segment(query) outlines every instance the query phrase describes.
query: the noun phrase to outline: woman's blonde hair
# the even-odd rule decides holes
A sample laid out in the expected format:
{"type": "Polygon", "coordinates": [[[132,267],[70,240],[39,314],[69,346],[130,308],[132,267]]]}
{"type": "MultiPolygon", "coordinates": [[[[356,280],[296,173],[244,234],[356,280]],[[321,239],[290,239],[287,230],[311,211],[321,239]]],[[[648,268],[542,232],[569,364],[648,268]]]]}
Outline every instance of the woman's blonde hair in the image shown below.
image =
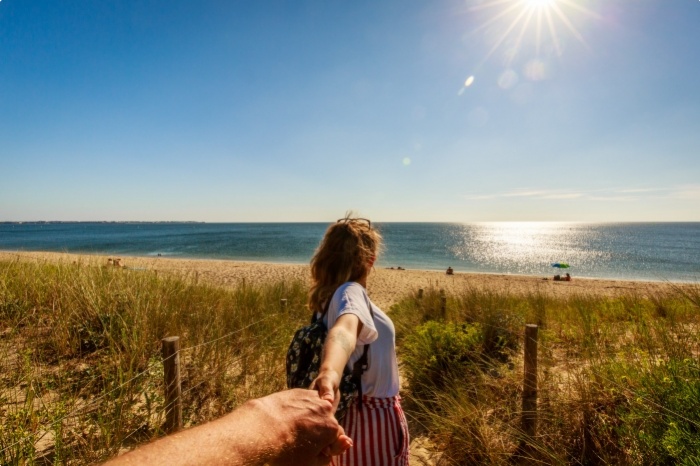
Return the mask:
{"type": "Polygon", "coordinates": [[[312,284],[309,296],[309,308],[313,311],[322,311],[326,301],[330,299],[337,288],[344,282],[360,280],[376,258],[381,246],[381,235],[373,228],[368,220],[351,218],[349,213],[346,217],[329,226],[322,240],[311,261],[311,270],[312,284]]]}

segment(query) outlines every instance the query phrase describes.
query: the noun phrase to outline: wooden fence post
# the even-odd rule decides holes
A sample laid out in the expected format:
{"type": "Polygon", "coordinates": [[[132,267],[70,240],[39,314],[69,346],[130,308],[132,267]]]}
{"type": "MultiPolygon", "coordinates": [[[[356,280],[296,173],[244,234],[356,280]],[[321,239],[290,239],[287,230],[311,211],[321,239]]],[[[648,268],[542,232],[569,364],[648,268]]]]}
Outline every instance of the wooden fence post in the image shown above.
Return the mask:
{"type": "Polygon", "coordinates": [[[538,326],[533,324],[527,324],[525,330],[524,367],[524,377],[522,407],[522,429],[525,436],[532,438],[536,435],[537,427],[537,350],[538,326]]]}
{"type": "Polygon", "coordinates": [[[424,290],[422,288],[418,290],[418,299],[422,299],[423,297],[424,290]]]}
{"type": "Polygon", "coordinates": [[[175,432],[182,428],[183,421],[182,416],[181,386],[180,375],[179,344],[179,336],[173,336],[162,339],[162,354],[164,367],[165,397],[165,414],[166,418],[164,428],[167,434],[175,432]]]}
{"type": "Polygon", "coordinates": [[[446,319],[446,309],[447,299],[443,288],[440,290],[441,302],[441,315],[443,319],[446,319]]]}
{"type": "Polygon", "coordinates": [[[280,307],[282,311],[285,311],[287,308],[287,299],[283,299],[285,298],[281,299],[280,300],[280,307]]]}

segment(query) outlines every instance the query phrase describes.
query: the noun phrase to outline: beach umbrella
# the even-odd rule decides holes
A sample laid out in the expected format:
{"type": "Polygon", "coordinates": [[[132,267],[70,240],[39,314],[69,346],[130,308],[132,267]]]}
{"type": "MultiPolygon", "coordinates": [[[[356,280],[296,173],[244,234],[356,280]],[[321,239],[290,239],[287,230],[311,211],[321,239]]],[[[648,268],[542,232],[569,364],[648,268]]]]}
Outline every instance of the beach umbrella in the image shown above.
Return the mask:
{"type": "Polygon", "coordinates": [[[569,268],[570,267],[568,263],[558,262],[556,263],[551,263],[552,267],[563,269],[569,268]]]}

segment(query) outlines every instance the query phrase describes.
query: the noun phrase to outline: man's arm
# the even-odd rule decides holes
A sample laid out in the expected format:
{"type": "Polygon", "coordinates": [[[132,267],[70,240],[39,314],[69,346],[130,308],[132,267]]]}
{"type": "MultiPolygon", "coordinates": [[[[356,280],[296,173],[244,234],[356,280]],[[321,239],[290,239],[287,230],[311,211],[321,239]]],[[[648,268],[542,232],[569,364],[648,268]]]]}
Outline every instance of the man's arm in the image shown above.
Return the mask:
{"type": "Polygon", "coordinates": [[[296,389],[276,393],[262,398],[249,401],[231,413],[217,420],[165,437],[112,460],[105,464],[111,466],[137,465],[207,465],[211,464],[256,466],[268,464],[275,465],[327,465],[331,455],[336,455],[348,449],[353,444],[333,417],[331,402],[320,399],[316,391],[296,389]]]}

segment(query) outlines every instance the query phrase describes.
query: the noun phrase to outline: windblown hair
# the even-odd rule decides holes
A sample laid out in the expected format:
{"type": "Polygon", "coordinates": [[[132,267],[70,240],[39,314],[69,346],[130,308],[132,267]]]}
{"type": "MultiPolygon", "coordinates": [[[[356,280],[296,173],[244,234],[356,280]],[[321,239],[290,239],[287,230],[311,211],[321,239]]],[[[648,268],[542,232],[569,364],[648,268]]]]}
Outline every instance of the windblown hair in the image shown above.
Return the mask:
{"type": "Polygon", "coordinates": [[[319,312],[323,310],[325,302],[330,299],[337,288],[343,283],[360,279],[368,270],[370,262],[379,252],[381,244],[381,235],[366,222],[347,217],[329,226],[324,237],[311,261],[311,270],[312,284],[309,296],[308,307],[315,312],[319,312]]]}

